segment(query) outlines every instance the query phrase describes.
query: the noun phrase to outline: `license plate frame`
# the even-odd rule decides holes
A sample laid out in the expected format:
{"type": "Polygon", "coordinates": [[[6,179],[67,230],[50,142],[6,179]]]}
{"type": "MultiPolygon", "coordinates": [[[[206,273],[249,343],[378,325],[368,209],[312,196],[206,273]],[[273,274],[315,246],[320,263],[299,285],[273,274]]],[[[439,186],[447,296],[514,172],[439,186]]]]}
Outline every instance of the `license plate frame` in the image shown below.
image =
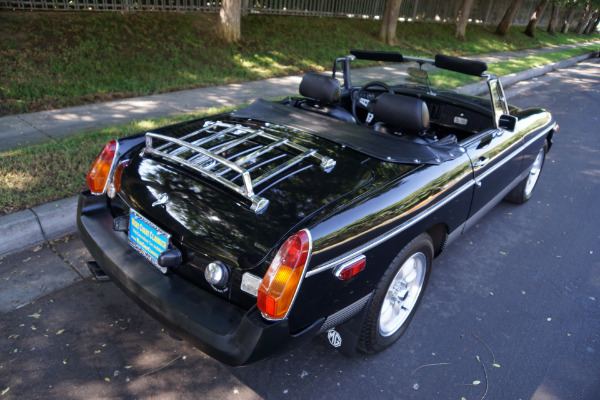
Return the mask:
{"type": "Polygon", "coordinates": [[[164,274],[167,272],[167,268],[161,267],[158,263],[158,256],[169,248],[171,240],[171,235],[159,228],[153,223],[144,217],[137,211],[131,209],[129,223],[128,242],[131,247],[139,253],[155,267],[164,274]]]}

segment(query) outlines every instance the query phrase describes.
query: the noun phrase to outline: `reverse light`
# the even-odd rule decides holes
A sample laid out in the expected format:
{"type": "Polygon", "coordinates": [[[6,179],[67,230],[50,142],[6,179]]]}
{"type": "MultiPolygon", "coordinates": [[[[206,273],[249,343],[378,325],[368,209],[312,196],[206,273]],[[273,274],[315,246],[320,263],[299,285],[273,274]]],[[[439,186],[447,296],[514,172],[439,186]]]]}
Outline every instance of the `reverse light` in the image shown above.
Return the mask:
{"type": "Polygon", "coordinates": [[[258,292],[257,301],[258,308],[262,311],[263,316],[268,319],[281,319],[285,318],[292,304],[304,275],[304,270],[309,259],[312,245],[312,241],[308,230],[301,230],[286,240],[277,253],[261,282],[258,292]]]}
{"type": "Polygon", "coordinates": [[[96,159],[87,175],[87,181],[90,191],[94,194],[103,194],[106,190],[117,148],[117,143],[115,139],[106,144],[96,159]]]}
{"type": "Polygon", "coordinates": [[[209,263],[204,272],[204,276],[208,283],[219,288],[223,288],[227,285],[229,275],[227,267],[223,263],[219,261],[209,263]]]}

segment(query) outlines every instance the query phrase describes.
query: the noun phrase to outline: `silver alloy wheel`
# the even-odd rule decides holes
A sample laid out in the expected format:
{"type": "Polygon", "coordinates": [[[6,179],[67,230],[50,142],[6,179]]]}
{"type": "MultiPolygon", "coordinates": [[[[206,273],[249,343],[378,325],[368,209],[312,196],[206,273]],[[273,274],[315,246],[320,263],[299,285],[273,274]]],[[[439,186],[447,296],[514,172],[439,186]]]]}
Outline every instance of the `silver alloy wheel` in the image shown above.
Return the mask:
{"type": "Polygon", "coordinates": [[[378,328],[381,336],[386,337],[393,335],[404,323],[410,315],[418,300],[423,287],[426,273],[427,258],[424,253],[419,252],[414,254],[405,261],[390,284],[387,292],[382,304],[378,321],[378,328]]]}
{"type": "Polygon", "coordinates": [[[524,192],[525,196],[529,197],[533,190],[540,175],[544,160],[545,151],[543,147],[538,154],[531,168],[527,181],[524,192]]]}

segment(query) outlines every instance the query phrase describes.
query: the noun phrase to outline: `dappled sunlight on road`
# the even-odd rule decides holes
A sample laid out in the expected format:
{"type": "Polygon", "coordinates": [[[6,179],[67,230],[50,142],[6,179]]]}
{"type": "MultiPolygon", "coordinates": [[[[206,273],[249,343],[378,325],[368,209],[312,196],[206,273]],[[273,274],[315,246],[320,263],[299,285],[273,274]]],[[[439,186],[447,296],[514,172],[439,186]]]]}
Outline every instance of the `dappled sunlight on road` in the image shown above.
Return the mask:
{"type": "Polygon", "coordinates": [[[101,284],[88,279],[53,295],[45,297],[9,314],[3,314],[2,334],[13,335],[4,343],[0,362],[4,377],[11,377],[1,383],[11,388],[5,395],[6,399],[31,398],[91,399],[96,398],[153,398],[176,399],[214,398],[259,399],[259,395],[228,372],[227,368],[186,343],[169,335],[167,330],[135,305],[111,283],[101,284]]]}

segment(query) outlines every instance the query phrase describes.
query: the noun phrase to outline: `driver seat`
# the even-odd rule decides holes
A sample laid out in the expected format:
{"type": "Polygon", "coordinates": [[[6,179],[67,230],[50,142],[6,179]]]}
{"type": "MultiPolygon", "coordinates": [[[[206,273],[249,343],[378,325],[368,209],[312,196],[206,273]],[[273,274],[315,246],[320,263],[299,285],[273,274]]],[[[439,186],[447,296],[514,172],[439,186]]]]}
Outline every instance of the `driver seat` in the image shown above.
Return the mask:
{"type": "Polygon", "coordinates": [[[392,94],[388,93],[383,93],[378,98],[373,111],[375,119],[398,130],[403,135],[407,134],[419,136],[423,135],[429,127],[429,112],[426,103],[422,100],[418,98],[392,94]]]}
{"type": "Polygon", "coordinates": [[[333,77],[315,73],[306,73],[303,77],[299,87],[299,94],[307,98],[297,100],[299,101],[294,106],[310,111],[319,113],[325,115],[347,122],[356,123],[354,116],[347,110],[338,106],[341,98],[341,87],[339,81],[333,77]]]}
{"type": "Polygon", "coordinates": [[[424,144],[449,144],[458,142],[455,135],[449,135],[439,140],[435,134],[427,133],[430,123],[430,118],[428,108],[425,102],[418,98],[387,93],[380,95],[374,107],[373,113],[376,120],[380,121],[375,125],[374,129],[380,131],[394,134],[405,140],[409,140],[415,143],[424,144]]]}

